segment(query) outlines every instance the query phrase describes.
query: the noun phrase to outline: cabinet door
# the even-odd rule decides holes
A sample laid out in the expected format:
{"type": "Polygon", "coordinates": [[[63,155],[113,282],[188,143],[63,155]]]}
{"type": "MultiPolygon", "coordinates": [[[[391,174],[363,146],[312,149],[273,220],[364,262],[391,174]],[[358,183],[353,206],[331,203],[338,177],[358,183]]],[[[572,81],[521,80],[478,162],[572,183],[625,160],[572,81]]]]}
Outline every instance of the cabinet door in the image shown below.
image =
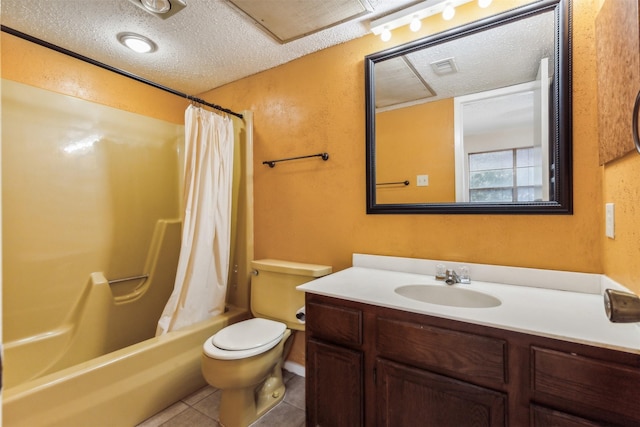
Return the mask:
{"type": "Polygon", "coordinates": [[[504,394],[447,377],[381,359],[377,359],[377,377],[376,384],[378,419],[377,426],[400,427],[413,427],[419,425],[445,427],[478,426],[505,426],[505,403],[506,399],[504,394]]]}
{"type": "Polygon", "coordinates": [[[531,427],[547,427],[551,426],[556,427],[601,427],[602,425],[583,418],[564,413],[559,411],[546,408],[535,405],[531,405],[531,427]]]}
{"type": "Polygon", "coordinates": [[[606,0],[601,9],[596,20],[597,78],[600,165],[606,163],[634,150],[634,143],[632,125],[634,102],[640,88],[640,49],[638,19],[638,0],[606,0]]]}
{"type": "Polygon", "coordinates": [[[307,342],[306,393],[314,398],[307,398],[307,426],[342,427],[355,427],[363,425],[363,356],[361,352],[344,348],[329,344],[310,338],[307,342]]]}

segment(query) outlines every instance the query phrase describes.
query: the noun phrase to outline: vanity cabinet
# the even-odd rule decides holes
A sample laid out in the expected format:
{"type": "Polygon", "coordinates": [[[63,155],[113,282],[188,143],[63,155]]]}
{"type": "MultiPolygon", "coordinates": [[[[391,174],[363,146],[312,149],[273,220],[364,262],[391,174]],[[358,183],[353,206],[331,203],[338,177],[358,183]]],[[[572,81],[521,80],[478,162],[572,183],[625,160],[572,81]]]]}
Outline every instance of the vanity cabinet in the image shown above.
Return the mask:
{"type": "Polygon", "coordinates": [[[306,294],[307,373],[306,384],[307,426],[314,426],[464,426],[601,426],[605,425],[640,426],[640,355],[531,335],[426,315],[413,313],[313,294],[306,294]]]}

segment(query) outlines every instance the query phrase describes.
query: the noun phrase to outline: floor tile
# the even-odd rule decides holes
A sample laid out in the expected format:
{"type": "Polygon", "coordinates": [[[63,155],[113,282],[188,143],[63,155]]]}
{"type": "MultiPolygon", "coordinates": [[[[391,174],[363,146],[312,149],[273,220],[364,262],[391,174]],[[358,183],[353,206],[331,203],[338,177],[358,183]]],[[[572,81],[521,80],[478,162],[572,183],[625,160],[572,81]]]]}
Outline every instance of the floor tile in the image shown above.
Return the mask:
{"type": "Polygon", "coordinates": [[[217,390],[203,399],[191,406],[200,412],[213,419],[218,420],[219,418],[219,410],[221,395],[221,391],[217,390]]]}
{"type": "Polygon", "coordinates": [[[299,376],[295,376],[286,383],[286,392],[285,396],[284,401],[303,411],[305,410],[305,379],[299,376]]]}
{"type": "Polygon", "coordinates": [[[191,406],[195,405],[197,403],[217,391],[217,389],[211,386],[207,386],[182,399],[182,401],[191,406]]]}
{"type": "Polygon", "coordinates": [[[192,408],[189,408],[162,424],[161,427],[220,427],[220,424],[215,420],[192,408]]]}
{"type": "MultiPolygon", "coordinates": [[[[195,392],[172,405],[166,409],[141,423],[136,427],[220,427],[219,420],[219,408],[221,396],[221,391],[213,387],[207,386],[195,392]]],[[[284,371],[283,375],[286,385],[286,394],[283,400],[260,419],[255,422],[251,427],[305,427],[305,379],[290,372],[284,371]]]]}
{"type": "Polygon", "coordinates": [[[137,427],[159,427],[165,422],[182,412],[190,408],[189,406],[183,402],[179,401],[172,405],[161,412],[149,418],[140,424],[137,425],[137,427]]]}
{"type": "Polygon", "coordinates": [[[253,422],[252,427],[299,427],[305,424],[305,412],[291,405],[286,402],[282,401],[254,423],[253,422]]]}

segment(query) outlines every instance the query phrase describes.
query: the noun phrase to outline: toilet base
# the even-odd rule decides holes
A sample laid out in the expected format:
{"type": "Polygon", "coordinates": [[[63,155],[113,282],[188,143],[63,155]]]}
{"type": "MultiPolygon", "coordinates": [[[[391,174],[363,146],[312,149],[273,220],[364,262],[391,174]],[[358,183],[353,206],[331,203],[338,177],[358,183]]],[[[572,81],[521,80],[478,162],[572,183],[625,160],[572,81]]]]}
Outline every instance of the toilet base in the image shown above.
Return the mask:
{"type": "Polygon", "coordinates": [[[266,380],[254,389],[225,389],[221,390],[221,399],[219,416],[220,424],[225,427],[247,427],[284,399],[285,392],[285,388],[282,375],[282,362],[278,362],[272,370],[266,380]]]}

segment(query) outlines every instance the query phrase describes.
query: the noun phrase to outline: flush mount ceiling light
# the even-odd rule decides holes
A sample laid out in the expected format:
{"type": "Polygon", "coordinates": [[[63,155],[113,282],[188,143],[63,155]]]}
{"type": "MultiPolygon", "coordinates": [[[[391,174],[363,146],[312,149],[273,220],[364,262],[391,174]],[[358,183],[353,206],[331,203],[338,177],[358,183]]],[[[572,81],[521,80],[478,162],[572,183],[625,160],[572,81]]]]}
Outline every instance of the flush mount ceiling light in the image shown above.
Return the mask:
{"type": "Polygon", "coordinates": [[[129,1],[145,11],[162,19],[166,19],[184,9],[187,5],[184,0],[129,0],[129,1]]]}
{"type": "MultiPolygon", "coordinates": [[[[402,26],[409,25],[412,31],[418,31],[421,26],[420,21],[430,16],[442,13],[444,19],[448,20],[453,18],[455,14],[455,7],[471,2],[472,0],[427,0],[407,8],[388,15],[371,22],[371,31],[376,35],[380,35],[384,41],[388,41],[391,37],[391,31],[402,26]]],[[[487,7],[491,2],[491,0],[478,0],[479,7],[487,7]]]]}
{"type": "Polygon", "coordinates": [[[118,33],[117,38],[121,44],[138,53],[150,53],[157,50],[157,45],[150,39],[144,36],[134,33],[127,32],[123,33],[118,33]]]}

